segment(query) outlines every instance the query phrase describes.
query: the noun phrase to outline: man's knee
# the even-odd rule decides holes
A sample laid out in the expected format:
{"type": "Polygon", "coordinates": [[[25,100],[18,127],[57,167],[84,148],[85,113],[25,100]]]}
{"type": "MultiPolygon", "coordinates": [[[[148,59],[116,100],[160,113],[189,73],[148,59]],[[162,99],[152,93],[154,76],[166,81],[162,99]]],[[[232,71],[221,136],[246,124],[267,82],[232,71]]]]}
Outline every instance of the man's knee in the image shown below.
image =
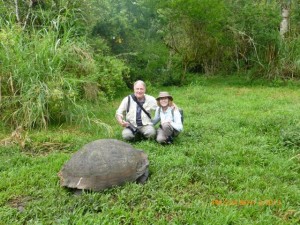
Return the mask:
{"type": "Polygon", "coordinates": [[[143,135],[147,138],[154,138],[156,134],[156,131],[154,127],[152,126],[147,126],[144,130],[143,135]]]}
{"type": "Polygon", "coordinates": [[[126,128],[122,131],[122,136],[124,140],[129,140],[127,141],[133,140],[135,136],[130,129],[126,128]]]}

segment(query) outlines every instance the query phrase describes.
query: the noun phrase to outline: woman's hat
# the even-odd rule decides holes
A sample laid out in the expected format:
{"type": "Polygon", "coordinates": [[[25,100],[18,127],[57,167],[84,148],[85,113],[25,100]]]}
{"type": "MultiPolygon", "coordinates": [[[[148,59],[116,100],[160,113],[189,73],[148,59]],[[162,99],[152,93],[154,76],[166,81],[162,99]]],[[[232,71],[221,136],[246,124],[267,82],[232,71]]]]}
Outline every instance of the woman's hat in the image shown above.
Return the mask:
{"type": "Polygon", "coordinates": [[[167,92],[160,92],[158,97],[155,99],[158,100],[161,98],[163,98],[167,97],[172,101],[173,101],[173,97],[167,92]]]}

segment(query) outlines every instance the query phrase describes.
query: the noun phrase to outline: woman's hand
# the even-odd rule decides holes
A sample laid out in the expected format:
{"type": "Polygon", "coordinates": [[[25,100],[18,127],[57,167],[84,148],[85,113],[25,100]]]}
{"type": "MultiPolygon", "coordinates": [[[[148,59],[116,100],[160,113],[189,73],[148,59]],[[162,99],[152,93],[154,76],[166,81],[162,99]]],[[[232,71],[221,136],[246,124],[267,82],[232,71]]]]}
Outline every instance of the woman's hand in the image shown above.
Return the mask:
{"type": "Polygon", "coordinates": [[[177,105],[174,103],[173,103],[171,107],[173,111],[173,109],[178,109],[177,105]]]}
{"type": "Polygon", "coordinates": [[[169,124],[173,121],[169,120],[167,120],[163,122],[162,125],[167,124],[169,124]]]}

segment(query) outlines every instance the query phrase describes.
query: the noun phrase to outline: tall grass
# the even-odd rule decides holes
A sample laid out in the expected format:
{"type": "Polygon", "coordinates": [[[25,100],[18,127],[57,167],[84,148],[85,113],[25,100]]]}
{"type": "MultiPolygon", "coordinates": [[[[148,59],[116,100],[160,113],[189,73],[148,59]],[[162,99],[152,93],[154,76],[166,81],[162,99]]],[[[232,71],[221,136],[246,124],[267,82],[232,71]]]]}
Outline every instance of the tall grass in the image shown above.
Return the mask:
{"type": "MultiPolygon", "coordinates": [[[[141,224],[183,224],[298,224],[300,220],[299,204],[300,200],[299,155],[299,145],[286,145],[282,138],[282,131],[289,131],[300,122],[299,112],[300,100],[298,86],[284,86],[252,85],[241,80],[229,78],[225,79],[202,78],[188,86],[182,87],[169,87],[165,89],[172,94],[177,105],[183,108],[185,113],[184,131],[171,146],[162,146],[152,141],[144,141],[133,143],[136,148],[144,150],[148,154],[150,162],[150,177],[144,186],[133,183],[96,193],[86,191],[81,195],[75,195],[68,190],[60,187],[57,173],[65,162],[84,144],[96,139],[109,137],[107,133],[72,126],[54,127],[47,131],[31,132],[27,135],[32,144],[21,151],[17,146],[1,146],[0,155],[2,162],[0,166],[0,207],[1,223],[8,224],[141,224]],[[51,149],[43,153],[29,147],[50,142],[71,145],[61,150],[51,149]]],[[[121,130],[114,118],[115,110],[121,101],[121,97],[106,104],[101,112],[96,105],[86,106],[99,118],[114,128],[112,138],[121,139],[121,130]]],[[[149,94],[156,96],[160,88],[152,88],[149,94]]]]}
{"type": "Polygon", "coordinates": [[[59,35],[59,30],[49,28],[27,33],[21,30],[19,26],[5,25],[3,22],[1,32],[0,31],[1,41],[0,55],[1,61],[1,84],[2,110],[1,117],[9,124],[16,126],[47,128],[50,122],[70,122],[86,120],[91,121],[91,116],[78,101],[85,97],[84,88],[84,84],[94,84],[95,88],[94,102],[99,100],[98,95],[101,91],[106,93],[108,97],[112,96],[117,88],[122,86],[122,81],[123,71],[127,68],[120,62],[110,57],[99,54],[95,59],[92,48],[87,44],[83,37],[79,39],[72,36],[72,29],[65,31],[63,36],[59,35]],[[106,81],[108,76],[112,80],[106,81]]]}

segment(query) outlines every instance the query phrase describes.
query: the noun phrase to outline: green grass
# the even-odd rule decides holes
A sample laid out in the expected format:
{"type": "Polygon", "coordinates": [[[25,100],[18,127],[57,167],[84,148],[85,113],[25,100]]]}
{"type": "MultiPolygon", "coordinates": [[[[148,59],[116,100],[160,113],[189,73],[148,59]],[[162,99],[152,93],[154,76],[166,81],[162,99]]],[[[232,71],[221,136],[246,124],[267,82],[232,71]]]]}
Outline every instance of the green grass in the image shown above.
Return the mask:
{"type": "MultiPolygon", "coordinates": [[[[155,96],[163,89],[171,92],[178,106],[183,107],[185,115],[184,132],[177,138],[173,146],[163,146],[151,141],[135,142],[134,146],[147,152],[150,160],[150,178],[144,186],[132,183],[98,193],[88,192],[81,195],[75,195],[66,189],[60,187],[57,173],[74,152],[87,142],[101,138],[112,138],[121,139],[121,129],[114,119],[114,113],[122,98],[120,97],[112,102],[91,106],[90,109],[104,122],[108,123],[113,129],[113,133],[109,134],[103,127],[96,128],[68,126],[52,127],[46,131],[32,131],[27,135],[31,141],[26,149],[19,149],[17,145],[1,146],[0,151],[0,213],[1,217],[0,224],[263,224],[299,224],[300,220],[300,149],[298,144],[285,144],[283,134],[298,137],[294,127],[299,127],[300,90],[295,85],[254,85],[235,78],[220,80],[213,78],[202,78],[192,84],[184,87],[152,88],[148,93],[155,96]]],[[[9,135],[8,131],[1,128],[5,134],[9,135]]]]}

